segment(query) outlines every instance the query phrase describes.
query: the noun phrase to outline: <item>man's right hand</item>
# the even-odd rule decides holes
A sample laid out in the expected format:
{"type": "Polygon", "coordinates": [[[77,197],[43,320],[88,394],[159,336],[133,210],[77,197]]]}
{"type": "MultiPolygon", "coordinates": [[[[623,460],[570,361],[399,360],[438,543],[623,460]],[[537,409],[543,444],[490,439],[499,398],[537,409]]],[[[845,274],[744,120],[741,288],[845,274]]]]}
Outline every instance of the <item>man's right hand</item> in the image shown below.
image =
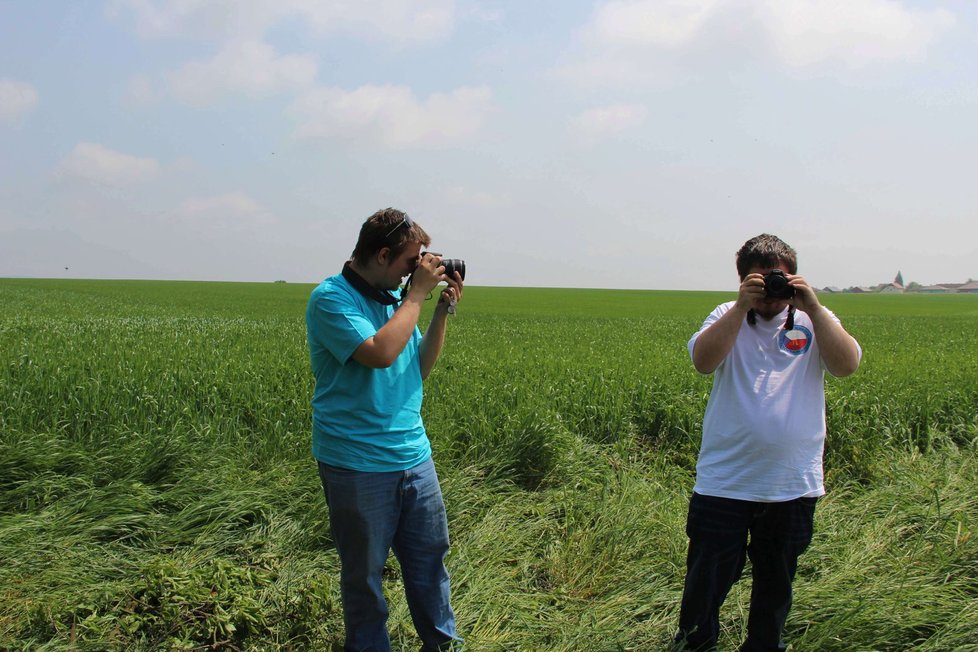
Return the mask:
{"type": "Polygon", "coordinates": [[[442,256],[428,252],[421,254],[421,258],[413,274],[409,294],[416,294],[423,299],[427,297],[435,288],[440,283],[446,280],[445,275],[445,268],[441,264],[442,256]]]}
{"type": "Polygon", "coordinates": [[[759,273],[751,273],[745,277],[740,286],[738,296],[736,303],[737,307],[744,312],[748,311],[752,308],[756,301],[765,298],[765,291],[764,276],[759,273]]]}

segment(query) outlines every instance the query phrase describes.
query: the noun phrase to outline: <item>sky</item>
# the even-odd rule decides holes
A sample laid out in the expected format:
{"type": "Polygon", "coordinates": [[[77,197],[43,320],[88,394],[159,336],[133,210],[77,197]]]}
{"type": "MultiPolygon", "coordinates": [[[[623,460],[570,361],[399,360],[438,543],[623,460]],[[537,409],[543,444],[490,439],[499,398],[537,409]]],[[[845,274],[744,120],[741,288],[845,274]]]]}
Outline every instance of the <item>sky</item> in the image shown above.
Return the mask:
{"type": "Polygon", "coordinates": [[[80,2],[0,0],[0,277],[126,278],[315,282],[341,270],[365,218],[388,205],[404,210],[434,238],[430,249],[465,261],[470,285],[712,290],[737,290],[734,254],[750,236],[776,233],[799,252],[799,272],[815,287],[878,284],[897,276],[924,284],[978,279],[978,3],[971,0],[334,0],[84,0],[80,2]]]}

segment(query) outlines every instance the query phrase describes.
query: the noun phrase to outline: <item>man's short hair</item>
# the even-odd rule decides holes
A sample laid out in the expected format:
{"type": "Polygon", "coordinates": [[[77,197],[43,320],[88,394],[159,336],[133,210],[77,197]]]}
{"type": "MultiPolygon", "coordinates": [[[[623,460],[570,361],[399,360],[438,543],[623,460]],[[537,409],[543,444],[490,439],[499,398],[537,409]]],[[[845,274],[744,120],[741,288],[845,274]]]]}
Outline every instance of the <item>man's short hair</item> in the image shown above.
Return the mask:
{"type": "Polygon", "coordinates": [[[424,246],[430,245],[431,240],[429,235],[403,211],[388,207],[378,211],[368,218],[362,225],[356,246],[351,256],[359,265],[366,265],[384,247],[390,248],[392,257],[396,257],[402,253],[409,243],[419,242],[424,246]]]}
{"type": "Polygon", "coordinates": [[[797,255],[794,249],[777,237],[769,234],[761,234],[748,240],[736,254],[736,264],[740,279],[744,280],[751,269],[756,267],[767,268],[773,268],[783,263],[790,274],[797,274],[797,255]]]}

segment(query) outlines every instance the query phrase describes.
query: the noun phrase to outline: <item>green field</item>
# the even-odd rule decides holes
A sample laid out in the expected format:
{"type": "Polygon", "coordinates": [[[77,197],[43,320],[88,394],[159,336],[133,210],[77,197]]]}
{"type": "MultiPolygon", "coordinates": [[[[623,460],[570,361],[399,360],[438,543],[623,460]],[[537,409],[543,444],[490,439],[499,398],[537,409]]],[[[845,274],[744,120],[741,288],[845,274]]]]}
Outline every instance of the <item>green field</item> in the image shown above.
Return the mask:
{"type": "MultiPolygon", "coordinates": [[[[331,545],[321,487],[309,450],[311,377],[305,340],[304,311],[310,285],[2,279],[0,294],[0,649],[130,650],[135,649],[340,649],[342,638],[336,555],[331,545]]],[[[685,560],[684,520],[710,378],[695,374],[684,345],[711,309],[733,293],[470,288],[451,323],[445,353],[426,384],[424,414],[446,498],[454,549],[448,560],[460,629],[471,650],[607,651],[665,649],[676,624],[685,560]]],[[[816,513],[816,538],[801,563],[787,636],[795,651],[856,650],[978,650],[978,295],[830,295],[823,298],[864,347],[863,365],[852,378],[827,380],[827,494],[816,513]]],[[[386,577],[395,649],[418,649],[393,557],[386,577]]],[[[746,623],[749,579],[736,585],[723,610],[722,650],[737,649],[746,623]]]]}

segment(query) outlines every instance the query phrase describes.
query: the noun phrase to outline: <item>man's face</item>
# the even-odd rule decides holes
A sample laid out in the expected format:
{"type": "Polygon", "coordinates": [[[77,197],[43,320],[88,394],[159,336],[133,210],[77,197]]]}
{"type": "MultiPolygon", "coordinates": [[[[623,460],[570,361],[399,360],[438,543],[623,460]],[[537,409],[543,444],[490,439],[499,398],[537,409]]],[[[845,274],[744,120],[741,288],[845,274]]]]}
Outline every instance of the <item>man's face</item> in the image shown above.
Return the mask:
{"type": "MultiPolygon", "coordinates": [[[[773,299],[762,296],[762,297],[755,299],[751,306],[757,315],[766,320],[771,320],[783,311],[788,306],[788,300],[784,299],[773,299]]],[[[779,269],[787,275],[790,274],[786,265],[780,262],[776,267],[754,267],[749,270],[748,274],[757,274],[764,275],[773,269],[779,269]]]]}
{"type": "Polygon", "coordinates": [[[389,259],[384,276],[384,289],[393,291],[399,288],[403,282],[414,270],[420,259],[420,252],[423,245],[419,242],[413,242],[407,244],[404,250],[395,258],[389,259]]]}

